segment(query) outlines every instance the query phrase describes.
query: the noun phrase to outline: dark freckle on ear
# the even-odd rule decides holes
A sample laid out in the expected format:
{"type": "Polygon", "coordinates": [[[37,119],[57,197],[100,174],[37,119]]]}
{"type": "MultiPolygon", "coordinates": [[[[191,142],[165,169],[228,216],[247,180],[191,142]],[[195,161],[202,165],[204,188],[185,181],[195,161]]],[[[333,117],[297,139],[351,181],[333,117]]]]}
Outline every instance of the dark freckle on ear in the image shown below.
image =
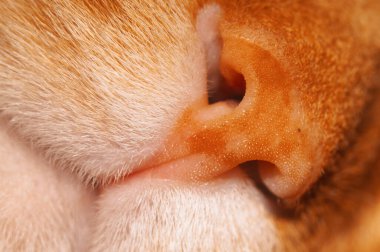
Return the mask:
{"type": "Polygon", "coordinates": [[[301,130],[300,127],[299,129],[298,127],[297,132],[299,132],[300,134],[301,130]]]}

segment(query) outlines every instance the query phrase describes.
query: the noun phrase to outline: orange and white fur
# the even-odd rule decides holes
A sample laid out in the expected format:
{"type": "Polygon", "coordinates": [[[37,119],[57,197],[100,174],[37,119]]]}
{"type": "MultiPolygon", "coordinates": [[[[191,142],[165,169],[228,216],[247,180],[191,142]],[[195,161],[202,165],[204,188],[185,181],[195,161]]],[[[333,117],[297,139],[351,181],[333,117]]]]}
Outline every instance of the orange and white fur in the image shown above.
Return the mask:
{"type": "Polygon", "coordinates": [[[380,4],[378,0],[328,1],[237,0],[227,1],[47,0],[0,0],[0,251],[374,251],[380,248],[380,4]]]}

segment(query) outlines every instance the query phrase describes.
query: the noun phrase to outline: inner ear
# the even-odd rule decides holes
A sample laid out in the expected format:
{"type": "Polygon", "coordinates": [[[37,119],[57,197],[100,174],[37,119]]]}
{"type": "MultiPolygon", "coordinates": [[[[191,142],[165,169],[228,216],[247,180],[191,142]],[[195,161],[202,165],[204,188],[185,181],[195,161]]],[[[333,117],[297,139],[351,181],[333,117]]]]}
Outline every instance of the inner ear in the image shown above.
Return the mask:
{"type": "Polygon", "coordinates": [[[227,78],[220,72],[220,58],[223,45],[223,41],[220,35],[219,26],[219,22],[221,14],[221,11],[219,6],[215,4],[205,6],[199,13],[197,19],[197,31],[205,52],[207,65],[207,88],[209,105],[221,101],[232,100],[236,103],[240,103],[245,95],[246,87],[246,83],[243,75],[231,69],[227,78]]]}

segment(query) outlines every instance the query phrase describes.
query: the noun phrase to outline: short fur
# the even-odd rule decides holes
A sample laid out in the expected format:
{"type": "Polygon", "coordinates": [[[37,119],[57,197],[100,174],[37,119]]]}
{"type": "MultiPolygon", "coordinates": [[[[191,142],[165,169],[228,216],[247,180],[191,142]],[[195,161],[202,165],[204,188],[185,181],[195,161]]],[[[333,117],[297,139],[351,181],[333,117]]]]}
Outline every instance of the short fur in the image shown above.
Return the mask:
{"type": "Polygon", "coordinates": [[[379,249],[380,189],[378,180],[380,168],[380,66],[380,5],[378,0],[358,0],[351,4],[346,1],[279,1],[196,1],[44,0],[0,0],[0,212],[0,249],[6,251],[154,250],[191,251],[197,250],[238,251],[256,250],[299,251],[374,251],[379,249]],[[199,11],[209,4],[217,4],[221,11],[219,28],[221,39],[235,36],[266,50],[277,60],[290,76],[294,89],[285,91],[295,91],[307,118],[306,130],[317,128],[315,137],[322,169],[317,171],[318,181],[296,203],[279,200],[271,203],[274,196],[258,191],[257,186],[241,174],[228,173],[201,186],[167,182],[158,186],[142,187],[134,181],[98,192],[87,184],[97,185],[120,179],[137,166],[142,166],[151,159],[171,132],[184,111],[201,97],[207,96],[207,60],[205,50],[197,33],[196,18],[199,11]]]}

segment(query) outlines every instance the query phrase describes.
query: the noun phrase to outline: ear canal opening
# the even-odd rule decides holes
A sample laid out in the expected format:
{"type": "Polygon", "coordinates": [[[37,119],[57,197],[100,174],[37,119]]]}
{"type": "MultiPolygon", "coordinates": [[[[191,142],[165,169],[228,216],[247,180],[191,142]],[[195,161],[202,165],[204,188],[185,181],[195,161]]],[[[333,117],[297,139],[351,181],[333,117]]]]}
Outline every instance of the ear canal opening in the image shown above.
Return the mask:
{"type": "Polygon", "coordinates": [[[206,6],[199,11],[197,18],[196,26],[198,35],[203,47],[205,55],[207,72],[207,85],[208,103],[211,104],[223,101],[232,101],[239,104],[242,100],[245,94],[246,86],[246,82],[244,76],[230,67],[228,67],[228,62],[221,62],[221,56],[223,48],[223,40],[219,28],[219,23],[221,14],[220,7],[214,3],[206,6]]]}
{"type": "Polygon", "coordinates": [[[218,102],[232,100],[238,103],[242,101],[245,95],[246,89],[246,82],[244,76],[240,73],[237,72],[232,69],[225,69],[224,73],[227,72],[227,75],[223,75],[223,73],[220,73],[220,77],[218,82],[214,89],[208,92],[208,98],[209,104],[212,104],[218,102]]]}

